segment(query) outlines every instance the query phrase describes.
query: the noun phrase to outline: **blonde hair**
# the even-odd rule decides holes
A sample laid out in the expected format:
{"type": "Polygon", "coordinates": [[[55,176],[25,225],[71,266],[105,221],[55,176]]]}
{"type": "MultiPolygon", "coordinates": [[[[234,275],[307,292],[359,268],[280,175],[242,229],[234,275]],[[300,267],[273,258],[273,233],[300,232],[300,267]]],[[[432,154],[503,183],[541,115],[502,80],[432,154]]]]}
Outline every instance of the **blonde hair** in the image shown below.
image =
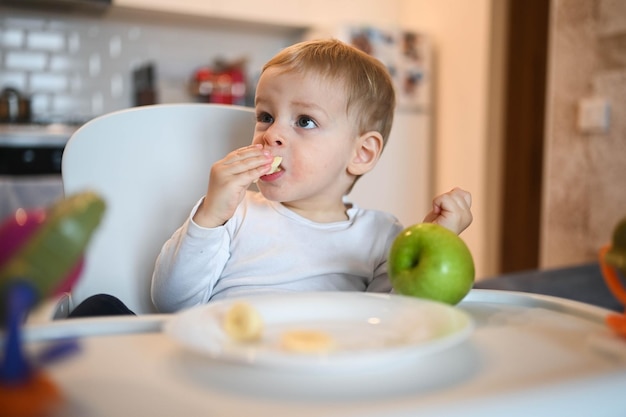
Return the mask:
{"type": "Polygon", "coordinates": [[[377,131],[382,135],[384,144],[386,144],[392,125],[395,106],[395,93],[391,78],[387,69],[379,60],[347,44],[335,39],[328,39],[301,42],[286,48],[280,52],[264,65],[262,72],[271,67],[280,67],[287,71],[295,71],[303,73],[312,72],[326,79],[340,82],[344,87],[347,95],[346,106],[347,115],[353,112],[357,120],[358,133],[362,134],[371,131],[377,131]]]}

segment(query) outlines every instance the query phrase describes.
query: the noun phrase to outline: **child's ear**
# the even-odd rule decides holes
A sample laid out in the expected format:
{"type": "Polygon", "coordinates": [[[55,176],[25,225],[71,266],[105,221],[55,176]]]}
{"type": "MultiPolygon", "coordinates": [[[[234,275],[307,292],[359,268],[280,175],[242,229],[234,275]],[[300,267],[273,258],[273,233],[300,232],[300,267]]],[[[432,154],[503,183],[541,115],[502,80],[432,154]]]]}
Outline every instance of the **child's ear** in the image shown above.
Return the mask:
{"type": "Polygon", "coordinates": [[[359,137],[355,143],[354,154],[347,168],[349,173],[356,176],[362,175],[374,168],[382,152],[383,146],[383,139],[381,134],[376,131],[371,131],[365,133],[359,137]]]}

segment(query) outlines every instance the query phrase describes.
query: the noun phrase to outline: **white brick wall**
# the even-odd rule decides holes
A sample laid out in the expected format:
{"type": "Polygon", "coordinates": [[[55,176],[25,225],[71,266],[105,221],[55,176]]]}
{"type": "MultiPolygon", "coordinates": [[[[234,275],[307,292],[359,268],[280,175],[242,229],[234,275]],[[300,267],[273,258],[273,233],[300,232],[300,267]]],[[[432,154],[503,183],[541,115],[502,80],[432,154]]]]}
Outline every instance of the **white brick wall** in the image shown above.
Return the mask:
{"type": "Polygon", "coordinates": [[[218,26],[198,21],[182,22],[180,18],[170,21],[159,19],[158,23],[142,18],[78,15],[67,15],[0,7],[0,88],[11,86],[31,96],[34,119],[67,118],[86,119],[108,112],[132,106],[132,88],[131,75],[133,69],[148,62],[156,63],[160,102],[194,101],[187,93],[187,81],[197,67],[212,64],[217,57],[232,60],[246,57],[248,77],[253,84],[261,65],[281,48],[299,39],[300,33],[241,28],[235,31],[224,24],[218,26]]]}

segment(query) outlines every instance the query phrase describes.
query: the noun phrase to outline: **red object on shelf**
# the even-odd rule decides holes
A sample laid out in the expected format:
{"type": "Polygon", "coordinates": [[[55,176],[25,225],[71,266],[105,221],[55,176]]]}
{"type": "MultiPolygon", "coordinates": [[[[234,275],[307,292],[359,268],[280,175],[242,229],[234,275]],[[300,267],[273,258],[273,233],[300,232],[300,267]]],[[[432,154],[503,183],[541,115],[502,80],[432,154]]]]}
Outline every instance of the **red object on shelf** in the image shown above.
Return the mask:
{"type": "Polygon", "coordinates": [[[213,103],[226,104],[244,104],[245,99],[246,87],[245,76],[243,71],[241,62],[229,65],[221,64],[216,65],[216,68],[202,67],[196,70],[192,78],[192,93],[199,98],[200,101],[213,103]]]}

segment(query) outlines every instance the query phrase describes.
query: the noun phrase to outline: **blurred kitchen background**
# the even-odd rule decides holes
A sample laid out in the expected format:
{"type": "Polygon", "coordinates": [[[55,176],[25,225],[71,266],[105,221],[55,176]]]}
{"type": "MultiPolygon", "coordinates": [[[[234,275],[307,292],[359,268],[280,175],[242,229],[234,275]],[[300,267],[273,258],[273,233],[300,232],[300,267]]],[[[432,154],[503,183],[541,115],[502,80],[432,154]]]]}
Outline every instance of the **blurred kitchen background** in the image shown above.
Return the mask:
{"type": "MultiPolygon", "coordinates": [[[[315,2],[277,0],[269,6],[253,0],[67,0],[0,0],[0,213],[3,217],[17,205],[43,205],[60,196],[59,164],[65,141],[81,124],[102,114],[144,104],[206,101],[251,105],[260,67],[281,48],[310,36],[334,36],[349,39],[354,28],[365,31],[373,40],[392,33],[398,48],[410,33],[422,60],[413,79],[419,96],[402,102],[397,114],[398,125],[377,169],[357,184],[352,197],[362,205],[392,211],[406,224],[419,222],[429,209],[431,197],[458,185],[472,192],[474,223],[463,235],[475,258],[478,279],[517,270],[575,265],[595,260],[597,249],[610,239],[611,229],[626,210],[626,0],[369,0],[319,0],[315,2]],[[25,190],[15,202],[15,189],[25,190]]],[[[398,60],[384,56],[388,66],[398,60]]]]}

